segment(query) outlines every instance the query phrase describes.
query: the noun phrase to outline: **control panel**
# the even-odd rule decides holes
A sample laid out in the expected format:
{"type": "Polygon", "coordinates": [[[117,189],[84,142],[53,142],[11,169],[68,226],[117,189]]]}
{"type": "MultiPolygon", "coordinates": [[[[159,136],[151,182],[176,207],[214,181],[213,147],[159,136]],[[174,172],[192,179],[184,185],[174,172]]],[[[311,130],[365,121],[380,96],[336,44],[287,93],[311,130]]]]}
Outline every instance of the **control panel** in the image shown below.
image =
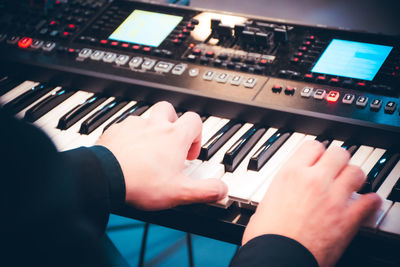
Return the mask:
{"type": "Polygon", "coordinates": [[[188,93],[258,105],[278,109],[302,110],[398,127],[400,126],[400,41],[398,37],[282,22],[248,16],[174,6],[123,0],[107,1],[76,0],[72,1],[54,1],[53,7],[37,10],[6,1],[1,6],[0,55],[1,59],[47,65],[58,65],[104,75],[108,74],[155,84],[168,85],[188,93]]]}

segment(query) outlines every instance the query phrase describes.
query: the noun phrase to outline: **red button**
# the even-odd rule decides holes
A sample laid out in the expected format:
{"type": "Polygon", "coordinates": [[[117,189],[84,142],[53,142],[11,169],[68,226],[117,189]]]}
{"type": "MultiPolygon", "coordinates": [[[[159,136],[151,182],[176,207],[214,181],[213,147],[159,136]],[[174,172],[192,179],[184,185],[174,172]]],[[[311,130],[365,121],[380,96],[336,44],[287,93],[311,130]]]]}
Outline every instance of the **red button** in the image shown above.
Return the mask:
{"type": "Polygon", "coordinates": [[[124,42],[121,46],[124,48],[128,48],[129,46],[129,44],[125,43],[124,42]]]}
{"type": "Polygon", "coordinates": [[[333,103],[338,101],[340,95],[339,92],[335,91],[330,91],[327,96],[326,98],[328,102],[329,102],[333,103]]]}
{"type": "Polygon", "coordinates": [[[21,48],[28,48],[31,44],[33,40],[31,39],[33,38],[24,37],[18,42],[18,46],[21,48]]]}
{"type": "Polygon", "coordinates": [[[118,42],[114,41],[112,42],[111,43],[112,46],[117,46],[118,44],[118,42]]]}
{"type": "Polygon", "coordinates": [[[108,41],[106,40],[101,40],[100,43],[103,44],[107,44],[108,41]]]}
{"type": "Polygon", "coordinates": [[[144,46],[143,51],[148,52],[152,51],[151,50],[151,48],[149,47],[145,47],[144,46]]]}
{"type": "Polygon", "coordinates": [[[70,24],[69,23],[68,28],[73,29],[75,29],[75,25],[74,24],[70,24]]]}
{"type": "Polygon", "coordinates": [[[140,46],[138,45],[134,45],[131,47],[135,50],[139,50],[140,48],[140,46]]]}

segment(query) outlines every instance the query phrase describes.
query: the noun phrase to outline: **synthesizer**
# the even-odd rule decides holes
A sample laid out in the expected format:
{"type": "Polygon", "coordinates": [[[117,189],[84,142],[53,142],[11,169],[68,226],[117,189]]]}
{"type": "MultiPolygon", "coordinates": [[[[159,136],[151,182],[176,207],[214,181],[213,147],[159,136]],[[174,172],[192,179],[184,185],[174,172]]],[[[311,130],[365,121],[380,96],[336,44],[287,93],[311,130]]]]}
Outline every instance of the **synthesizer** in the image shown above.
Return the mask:
{"type": "Polygon", "coordinates": [[[238,244],[247,223],[277,171],[304,140],[316,139],[328,146],[343,146],[352,154],[351,163],[360,166],[368,178],[359,193],[377,192],[383,200],[382,208],[364,223],[352,246],[360,249],[365,254],[397,264],[400,260],[397,254],[400,241],[400,37],[310,25],[239,14],[177,6],[125,0],[106,1],[102,0],[48,1],[47,5],[38,7],[2,0],[0,4],[0,105],[19,118],[36,125],[48,134],[60,151],[82,146],[91,146],[109,125],[122,121],[129,116],[147,116],[155,102],[162,100],[170,101],[180,114],[189,110],[200,113],[203,120],[202,149],[198,159],[186,162],[185,173],[195,179],[214,177],[222,179],[229,187],[228,197],[222,201],[208,205],[194,205],[158,212],[144,212],[123,205],[114,213],[238,244]]]}

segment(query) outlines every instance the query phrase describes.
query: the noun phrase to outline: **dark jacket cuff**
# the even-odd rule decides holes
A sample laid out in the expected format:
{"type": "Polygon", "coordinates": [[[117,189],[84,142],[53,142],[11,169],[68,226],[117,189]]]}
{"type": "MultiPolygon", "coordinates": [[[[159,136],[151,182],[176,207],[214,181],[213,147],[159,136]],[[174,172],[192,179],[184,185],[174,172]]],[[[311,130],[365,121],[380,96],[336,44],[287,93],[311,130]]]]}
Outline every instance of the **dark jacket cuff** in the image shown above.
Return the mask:
{"type": "Polygon", "coordinates": [[[318,263],[310,251],[298,242],[290,238],[284,236],[268,234],[257,237],[251,240],[242,247],[241,247],[232,260],[230,265],[231,267],[242,266],[250,267],[255,266],[272,266],[287,267],[292,266],[303,267],[318,267],[318,263]]]}
{"type": "Polygon", "coordinates": [[[117,206],[123,204],[125,201],[126,191],[125,182],[122,170],[117,160],[113,154],[110,150],[103,146],[94,146],[89,148],[96,156],[101,163],[103,167],[105,175],[108,179],[108,183],[111,208],[112,209],[117,206]]]}

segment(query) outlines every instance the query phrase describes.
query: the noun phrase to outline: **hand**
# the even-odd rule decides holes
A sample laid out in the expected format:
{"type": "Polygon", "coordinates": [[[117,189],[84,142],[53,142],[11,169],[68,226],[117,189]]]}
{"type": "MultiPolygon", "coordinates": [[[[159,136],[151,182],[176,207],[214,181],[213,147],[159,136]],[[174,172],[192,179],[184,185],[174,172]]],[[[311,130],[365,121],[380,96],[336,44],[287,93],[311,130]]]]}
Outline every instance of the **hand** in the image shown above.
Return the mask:
{"type": "Polygon", "coordinates": [[[359,190],[364,182],[365,176],[360,168],[348,164],[350,157],[349,153],[341,148],[331,148],[326,151],[321,143],[314,141],[310,141],[303,144],[276,176],[248,225],[243,236],[243,245],[253,238],[265,234],[276,234],[289,237],[301,243],[313,254],[320,266],[333,266],[339,258],[358,230],[363,219],[379,208],[381,202],[379,196],[373,193],[360,196],[357,200],[351,200],[352,193],[359,190]]]}
{"type": "Polygon", "coordinates": [[[217,179],[196,180],[186,177],[183,173],[185,159],[192,160],[198,157],[201,147],[201,141],[202,121],[197,113],[187,112],[178,119],[177,115],[172,105],[166,102],[160,102],[153,106],[149,118],[144,118],[131,116],[121,123],[110,127],[100,138],[96,144],[106,146],[114,154],[120,164],[124,175],[126,187],[126,202],[144,210],[158,210],[170,208],[179,205],[201,202],[212,202],[224,198],[227,192],[227,187],[223,182],[217,179]]]}

